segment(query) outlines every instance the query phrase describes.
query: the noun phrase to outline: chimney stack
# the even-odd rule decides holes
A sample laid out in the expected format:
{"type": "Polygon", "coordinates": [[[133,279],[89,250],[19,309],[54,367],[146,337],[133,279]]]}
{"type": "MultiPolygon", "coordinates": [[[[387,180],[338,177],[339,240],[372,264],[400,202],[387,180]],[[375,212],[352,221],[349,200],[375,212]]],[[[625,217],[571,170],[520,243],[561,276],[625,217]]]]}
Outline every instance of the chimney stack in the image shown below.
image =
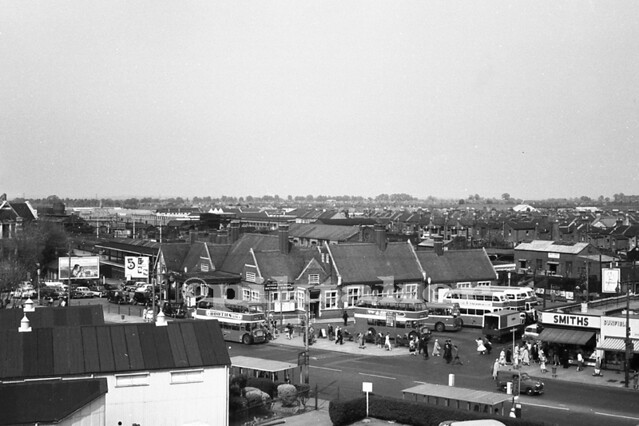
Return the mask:
{"type": "Polygon", "coordinates": [[[435,254],[438,256],[442,256],[444,251],[443,248],[443,237],[439,235],[435,235],[437,236],[434,236],[434,242],[433,246],[435,254]]]}
{"type": "Polygon", "coordinates": [[[238,221],[231,221],[230,226],[230,239],[229,243],[233,244],[239,240],[240,228],[240,222],[238,221]]]}
{"type": "Polygon", "coordinates": [[[375,240],[377,245],[380,250],[384,251],[386,248],[387,241],[386,240],[386,229],[384,225],[382,224],[376,224],[375,227],[375,240]]]}
{"type": "Polygon", "coordinates": [[[284,254],[288,254],[289,250],[289,224],[280,224],[278,229],[279,241],[279,245],[280,253],[284,254]]]}
{"type": "Polygon", "coordinates": [[[227,244],[228,240],[229,240],[228,231],[227,229],[220,229],[222,230],[218,230],[217,235],[216,242],[219,244],[227,244]]]}

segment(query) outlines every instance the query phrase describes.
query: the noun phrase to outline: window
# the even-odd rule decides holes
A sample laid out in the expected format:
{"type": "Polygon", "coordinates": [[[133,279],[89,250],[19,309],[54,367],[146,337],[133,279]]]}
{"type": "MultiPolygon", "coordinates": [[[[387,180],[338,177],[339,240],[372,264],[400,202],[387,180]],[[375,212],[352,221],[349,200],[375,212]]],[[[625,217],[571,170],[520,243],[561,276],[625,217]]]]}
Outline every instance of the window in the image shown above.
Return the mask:
{"type": "Polygon", "coordinates": [[[188,370],[186,371],[171,372],[171,384],[179,384],[194,383],[203,382],[203,370],[188,370]]]}
{"type": "Polygon", "coordinates": [[[325,291],[324,296],[324,309],[333,309],[337,308],[337,296],[338,292],[336,291],[325,291]]]}
{"type": "Polygon", "coordinates": [[[257,291],[251,291],[250,296],[250,300],[253,301],[259,301],[260,299],[260,293],[257,291]]]}
{"type": "Polygon", "coordinates": [[[348,291],[347,296],[347,300],[348,306],[355,306],[360,296],[360,290],[359,286],[354,288],[349,288],[348,291]]]}
{"type": "Polygon", "coordinates": [[[202,262],[200,268],[202,273],[203,272],[209,272],[209,264],[204,262],[202,262]]]}
{"type": "Polygon", "coordinates": [[[242,299],[245,300],[250,300],[251,296],[251,290],[249,289],[242,289],[242,299]]]}
{"type": "Polygon", "coordinates": [[[116,387],[123,387],[144,386],[148,386],[150,383],[150,373],[142,373],[140,374],[120,375],[116,375],[116,387]]]}
{"type": "Polygon", "coordinates": [[[255,272],[248,272],[247,270],[246,275],[246,281],[251,282],[256,282],[256,276],[255,272]]]}
{"type": "Polygon", "coordinates": [[[406,284],[403,289],[404,293],[403,297],[414,299],[418,298],[417,297],[418,284],[406,284]]]}
{"type": "Polygon", "coordinates": [[[319,284],[320,280],[320,275],[318,274],[309,274],[309,284],[319,284]]]}
{"type": "Polygon", "coordinates": [[[461,282],[456,284],[456,288],[469,288],[471,287],[471,283],[469,282],[461,282]]]}
{"type": "Polygon", "coordinates": [[[480,281],[482,282],[478,282],[477,285],[479,287],[486,287],[490,286],[491,283],[488,281],[480,281]]]}

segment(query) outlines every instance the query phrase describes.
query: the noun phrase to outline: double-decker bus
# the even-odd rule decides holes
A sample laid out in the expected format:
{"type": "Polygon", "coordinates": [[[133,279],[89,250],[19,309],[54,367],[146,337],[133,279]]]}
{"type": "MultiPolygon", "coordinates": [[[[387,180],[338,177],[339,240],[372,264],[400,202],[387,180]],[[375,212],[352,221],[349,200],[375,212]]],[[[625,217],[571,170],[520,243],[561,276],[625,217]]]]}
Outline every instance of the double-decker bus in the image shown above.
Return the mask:
{"type": "Polygon", "coordinates": [[[196,319],[210,320],[213,319],[218,320],[225,340],[239,342],[246,344],[262,343],[267,341],[267,329],[263,303],[243,301],[238,301],[207,297],[198,301],[193,316],[196,319]]]}
{"type": "Polygon", "coordinates": [[[532,289],[525,287],[481,286],[480,287],[464,288],[459,288],[448,290],[443,297],[443,301],[449,303],[458,303],[461,317],[465,326],[471,326],[482,327],[484,314],[506,309],[514,310],[525,312],[527,316],[534,317],[538,302],[532,289]]]}
{"type": "Polygon", "coordinates": [[[399,335],[413,337],[421,335],[429,330],[444,331],[455,331],[461,329],[462,322],[458,315],[458,306],[444,303],[434,304],[432,311],[425,302],[415,299],[406,299],[363,297],[358,302],[354,309],[354,315],[357,332],[365,334],[375,335],[379,333],[384,334],[388,333],[393,338],[399,335]]]}

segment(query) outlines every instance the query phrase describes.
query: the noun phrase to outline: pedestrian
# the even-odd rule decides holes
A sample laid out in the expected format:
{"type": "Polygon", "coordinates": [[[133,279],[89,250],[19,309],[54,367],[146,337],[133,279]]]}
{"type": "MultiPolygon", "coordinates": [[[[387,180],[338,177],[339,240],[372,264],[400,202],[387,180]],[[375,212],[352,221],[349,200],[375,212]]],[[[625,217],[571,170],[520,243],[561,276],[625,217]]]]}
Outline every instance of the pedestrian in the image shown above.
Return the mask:
{"type": "Polygon", "coordinates": [[[577,371],[583,371],[583,366],[584,360],[583,355],[581,351],[580,350],[577,354],[577,371]]]}
{"type": "Polygon", "coordinates": [[[342,328],[338,326],[336,332],[336,337],[335,344],[338,344],[343,345],[343,333],[342,328]]]}
{"type": "Polygon", "coordinates": [[[506,352],[502,349],[499,356],[499,362],[501,366],[504,366],[506,363],[506,352]]]}
{"type": "Polygon", "coordinates": [[[327,328],[327,330],[329,341],[333,341],[334,339],[334,329],[332,324],[329,324],[327,328]]]}
{"type": "Polygon", "coordinates": [[[421,337],[420,342],[420,350],[422,351],[424,360],[429,358],[428,348],[429,334],[425,334],[421,337]]]}
{"type": "Polygon", "coordinates": [[[490,354],[492,350],[492,344],[490,340],[485,338],[484,345],[486,349],[486,354],[490,354]]]}
{"type": "Polygon", "coordinates": [[[443,357],[446,361],[447,364],[451,364],[450,363],[452,359],[452,343],[448,338],[445,342],[444,347],[444,352],[443,357]]]}
{"type": "Polygon", "coordinates": [[[432,355],[435,356],[439,357],[440,355],[441,347],[438,341],[438,339],[435,339],[433,347],[432,355]]]}
{"type": "Polygon", "coordinates": [[[459,356],[459,350],[457,345],[452,345],[452,354],[453,358],[452,365],[457,365],[455,364],[463,365],[463,364],[459,356]]]}
{"type": "Polygon", "coordinates": [[[343,315],[343,325],[346,327],[348,324],[348,318],[349,318],[348,314],[346,310],[344,310],[343,315]]]}
{"type": "Polygon", "coordinates": [[[600,356],[597,356],[596,359],[595,363],[593,376],[602,376],[601,371],[601,360],[600,356]]]}
{"type": "Polygon", "coordinates": [[[383,343],[384,339],[382,334],[381,332],[376,334],[375,341],[376,345],[378,348],[382,348],[383,343]]]}
{"type": "Polygon", "coordinates": [[[540,351],[539,356],[540,371],[543,373],[545,373],[547,372],[546,365],[547,360],[545,355],[544,355],[543,351],[540,351]]]}
{"type": "Polygon", "coordinates": [[[506,364],[511,365],[512,363],[512,352],[510,348],[509,347],[506,351],[506,364]]]}
{"type": "Polygon", "coordinates": [[[525,344],[521,351],[521,353],[522,365],[527,366],[531,365],[530,364],[530,359],[528,347],[525,344]]]}
{"type": "Polygon", "coordinates": [[[358,334],[358,339],[359,347],[360,349],[364,349],[365,347],[364,339],[364,335],[361,333],[358,334]]]}
{"type": "Polygon", "coordinates": [[[416,347],[415,340],[412,336],[409,341],[409,354],[413,356],[416,356],[416,347]]]}
{"type": "Polygon", "coordinates": [[[635,370],[634,372],[633,381],[633,388],[634,390],[638,390],[639,388],[639,371],[635,370]]]}
{"type": "Polygon", "coordinates": [[[486,352],[486,348],[484,344],[483,339],[480,337],[476,339],[477,349],[478,354],[481,355],[485,354],[486,352]]]}
{"type": "Polygon", "coordinates": [[[494,363],[493,365],[492,372],[493,380],[496,380],[497,378],[498,372],[500,368],[501,365],[500,360],[499,358],[496,358],[494,363]]]}
{"type": "Polygon", "coordinates": [[[384,345],[387,351],[392,351],[392,346],[390,340],[390,336],[388,332],[387,332],[385,336],[385,341],[384,345]]]}

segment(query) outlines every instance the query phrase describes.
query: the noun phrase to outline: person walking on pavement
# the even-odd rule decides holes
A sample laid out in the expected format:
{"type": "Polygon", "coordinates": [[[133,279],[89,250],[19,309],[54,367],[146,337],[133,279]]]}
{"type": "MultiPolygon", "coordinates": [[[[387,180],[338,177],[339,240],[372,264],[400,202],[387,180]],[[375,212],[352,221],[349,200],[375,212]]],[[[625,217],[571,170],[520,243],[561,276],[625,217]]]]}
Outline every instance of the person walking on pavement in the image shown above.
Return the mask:
{"type": "Polygon", "coordinates": [[[583,371],[583,365],[584,361],[582,352],[580,350],[577,354],[577,371],[583,371]]]}
{"type": "Polygon", "coordinates": [[[386,350],[390,351],[392,350],[392,346],[390,340],[390,336],[388,332],[387,332],[385,336],[385,341],[384,345],[386,349],[386,350]]]}
{"type": "Polygon", "coordinates": [[[344,310],[343,315],[343,325],[346,327],[348,324],[348,318],[349,318],[348,314],[346,310],[344,310]]]}
{"type": "Polygon", "coordinates": [[[498,371],[499,371],[501,364],[499,358],[496,358],[494,363],[493,366],[492,372],[493,380],[497,380],[498,371]]]}
{"type": "Polygon", "coordinates": [[[597,355],[595,363],[593,376],[602,376],[601,371],[601,358],[598,356],[597,355]]]}
{"type": "Polygon", "coordinates": [[[412,336],[409,341],[409,351],[410,355],[414,356],[418,355],[416,353],[416,347],[415,340],[412,336]]]}
{"type": "Polygon", "coordinates": [[[423,356],[424,360],[429,358],[428,347],[428,343],[429,337],[426,333],[421,337],[420,342],[420,350],[423,351],[423,356]]]}
{"type": "Polygon", "coordinates": [[[541,352],[540,350],[539,355],[540,370],[542,373],[546,373],[547,372],[546,365],[547,360],[545,355],[542,350],[541,352]]]}
{"type": "Polygon", "coordinates": [[[506,354],[504,350],[502,349],[501,351],[498,359],[501,366],[507,365],[506,364],[506,354]]]}
{"type": "Polygon", "coordinates": [[[438,339],[435,339],[434,343],[433,348],[432,356],[436,356],[439,357],[440,355],[441,347],[438,341],[438,339]]]}
{"type": "Polygon", "coordinates": [[[480,337],[476,339],[477,349],[478,354],[481,355],[485,354],[486,352],[486,347],[485,347],[483,339],[480,337]]]}

